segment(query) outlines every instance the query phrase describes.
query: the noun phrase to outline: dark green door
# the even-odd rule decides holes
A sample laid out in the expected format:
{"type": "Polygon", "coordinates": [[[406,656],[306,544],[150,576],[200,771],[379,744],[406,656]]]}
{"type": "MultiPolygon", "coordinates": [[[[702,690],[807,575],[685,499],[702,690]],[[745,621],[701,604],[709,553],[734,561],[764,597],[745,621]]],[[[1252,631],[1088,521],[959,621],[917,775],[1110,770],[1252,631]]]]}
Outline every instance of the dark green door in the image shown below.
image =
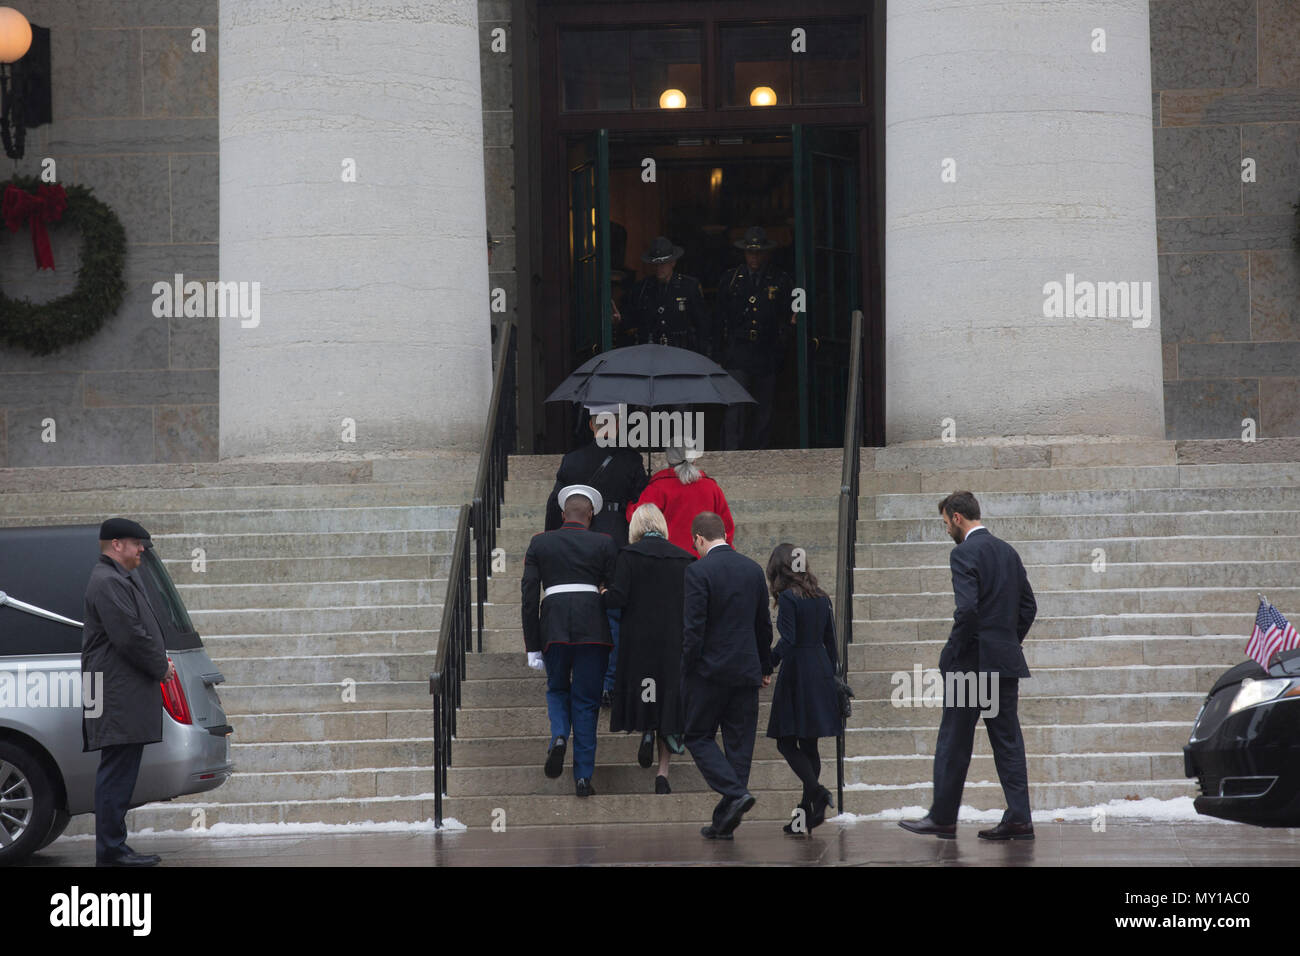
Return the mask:
{"type": "Polygon", "coordinates": [[[852,311],[861,308],[860,256],[858,246],[858,132],[822,129],[798,124],[793,126],[794,161],[796,286],[806,292],[805,310],[798,314],[797,333],[799,384],[800,446],[826,447],[842,445],[852,311]]]}
{"type": "Polygon", "coordinates": [[[572,268],[571,304],[575,367],[596,354],[611,349],[612,337],[610,295],[608,133],[603,129],[571,144],[568,157],[570,261],[572,268]]]}

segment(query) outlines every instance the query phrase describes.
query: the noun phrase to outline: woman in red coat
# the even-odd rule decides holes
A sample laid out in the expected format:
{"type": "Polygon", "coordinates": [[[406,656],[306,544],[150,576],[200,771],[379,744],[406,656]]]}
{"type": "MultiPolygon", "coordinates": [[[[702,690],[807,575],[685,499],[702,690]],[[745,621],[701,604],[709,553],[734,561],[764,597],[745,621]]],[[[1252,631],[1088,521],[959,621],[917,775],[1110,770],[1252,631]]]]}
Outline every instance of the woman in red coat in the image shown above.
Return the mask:
{"type": "Polygon", "coordinates": [[[701,456],[699,452],[671,446],[666,452],[669,467],[655,473],[637,501],[626,510],[629,522],[640,504],[653,503],[662,511],[666,520],[671,544],[695,554],[690,528],[694,517],[702,512],[710,511],[719,515],[723,521],[727,544],[734,545],[734,522],[724,494],[716,482],[699,469],[694,462],[701,456]]]}

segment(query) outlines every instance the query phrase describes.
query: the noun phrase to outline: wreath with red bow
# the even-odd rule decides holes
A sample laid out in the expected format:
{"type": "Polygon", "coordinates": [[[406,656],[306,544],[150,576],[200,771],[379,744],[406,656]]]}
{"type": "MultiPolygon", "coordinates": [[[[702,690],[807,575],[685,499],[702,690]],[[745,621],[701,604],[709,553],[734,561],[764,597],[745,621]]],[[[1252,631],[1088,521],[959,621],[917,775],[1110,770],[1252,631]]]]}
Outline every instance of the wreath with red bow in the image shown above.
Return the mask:
{"type": "Polygon", "coordinates": [[[0,344],[22,348],[38,355],[49,354],[94,334],[120,306],[124,295],[125,230],[112,209],[94,197],[91,189],[80,185],[66,186],[42,183],[36,177],[17,177],[0,184],[0,218],[11,233],[29,229],[38,268],[55,268],[46,227],[56,222],[81,231],[81,261],[75,288],[68,294],[40,304],[8,297],[0,290],[0,344]]]}

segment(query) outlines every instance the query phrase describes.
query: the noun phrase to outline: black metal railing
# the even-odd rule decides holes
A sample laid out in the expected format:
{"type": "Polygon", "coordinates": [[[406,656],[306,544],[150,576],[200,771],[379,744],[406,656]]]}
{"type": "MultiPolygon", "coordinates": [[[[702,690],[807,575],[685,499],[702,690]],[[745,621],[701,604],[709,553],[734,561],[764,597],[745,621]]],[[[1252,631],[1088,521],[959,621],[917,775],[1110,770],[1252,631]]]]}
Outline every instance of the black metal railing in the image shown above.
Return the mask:
{"type": "MultiPolygon", "coordinates": [[[[847,679],[849,646],[852,642],[853,609],[861,450],[864,432],[862,377],[862,311],[853,311],[839,507],[838,515],[835,608],[836,633],[839,643],[839,677],[847,679]]],[[[837,807],[843,812],[845,741],[846,728],[837,736],[837,807]]]]}
{"type": "Polygon", "coordinates": [[[515,449],[516,419],[516,326],[513,320],[501,325],[493,385],[481,451],[470,503],[460,507],[448,571],[448,580],[434,663],[429,682],[434,710],[435,827],[443,826],[442,808],[455,733],[467,652],[473,649],[474,634],[477,630],[477,651],[482,652],[488,580],[507,478],[508,457],[515,449]],[[470,568],[470,538],[472,531],[475,551],[475,572],[470,568]],[[470,604],[477,604],[476,629],[470,604]]]}

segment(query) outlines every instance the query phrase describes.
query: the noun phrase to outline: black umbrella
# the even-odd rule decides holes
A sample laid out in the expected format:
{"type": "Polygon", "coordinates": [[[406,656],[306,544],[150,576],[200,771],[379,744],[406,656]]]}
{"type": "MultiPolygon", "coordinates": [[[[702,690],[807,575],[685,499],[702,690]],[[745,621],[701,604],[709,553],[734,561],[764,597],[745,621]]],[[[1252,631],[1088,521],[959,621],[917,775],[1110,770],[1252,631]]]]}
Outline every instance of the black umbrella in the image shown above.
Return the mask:
{"type": "Polygon", "coordinates": [[[722,368],[701,354],[685,349],[656,344],[646,344],[615,349],[595,356],[572,373],[547,397],[546,402],[567,401],[591,405],[619,404],[649,408],[694,404],[732,405],[757,402],[754,398],[722,368]]]}

